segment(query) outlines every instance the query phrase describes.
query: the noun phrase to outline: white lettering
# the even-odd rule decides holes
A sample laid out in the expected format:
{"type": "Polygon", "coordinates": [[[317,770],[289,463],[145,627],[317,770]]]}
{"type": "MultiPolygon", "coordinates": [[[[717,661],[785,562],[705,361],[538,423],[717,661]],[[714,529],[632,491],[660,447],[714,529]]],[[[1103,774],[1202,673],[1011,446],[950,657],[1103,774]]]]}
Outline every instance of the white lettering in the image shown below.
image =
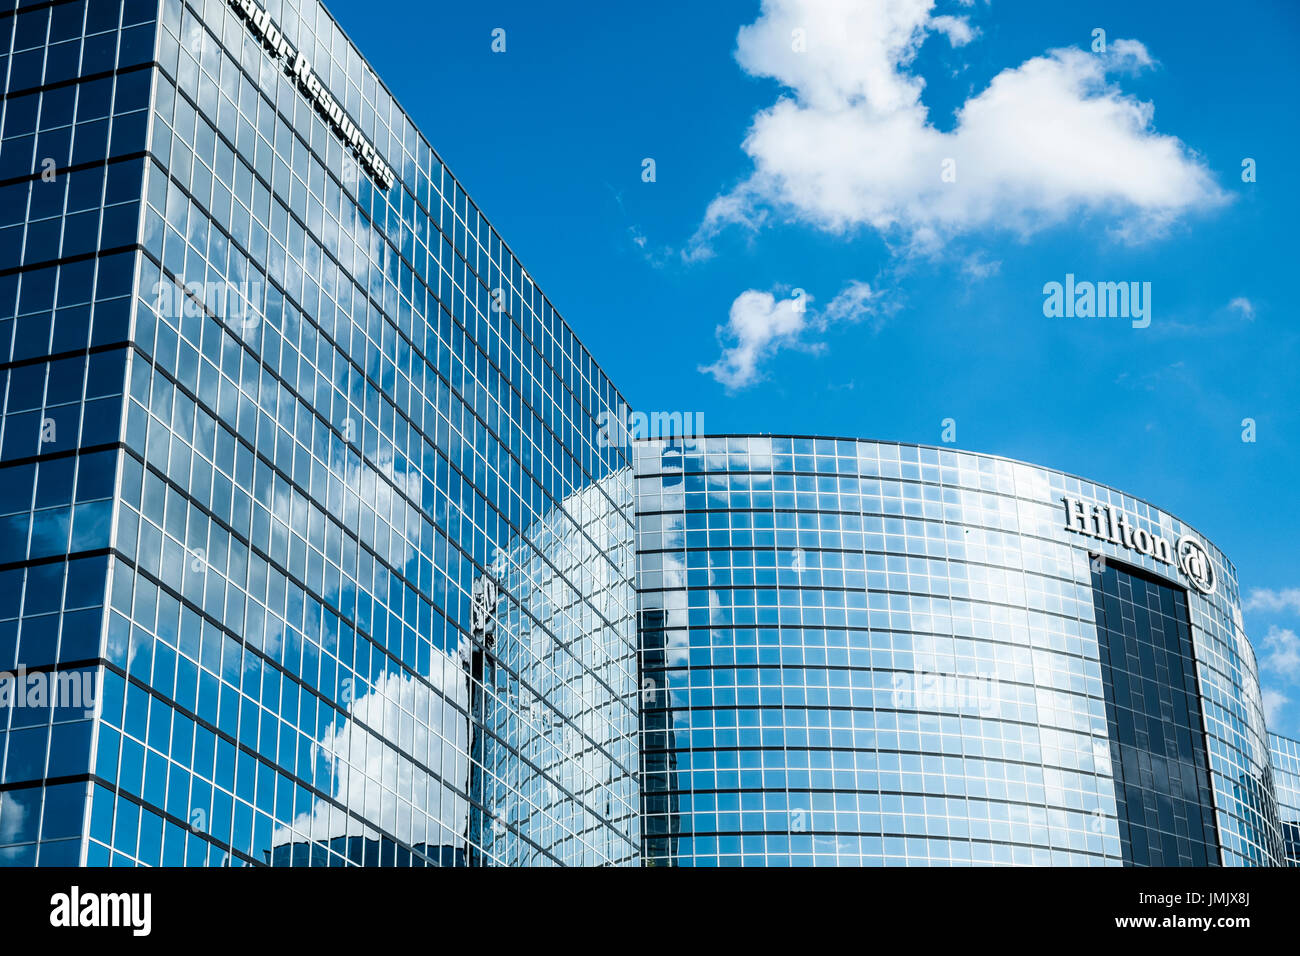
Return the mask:
{"type": "Polygon", "coordinates": [[[134,936],[141,937],[151,935],[151,893],[81,893],[78,886],[73,885],[68,893],[56,893],[51,898],[50,926],[58,928],[79,928],[124,927],[132,929],[134,936]]]}
{"type": "Polygon", "coordinates": [[[1165,565],[1175,565],[1195,588],[1205,594],[1212,594],[1216,587],[1215,573],[1207,549],[1196,537],[1185,533],[1173,543],[1157,532],[1136,526],[1133,519],[1109,505],[1096,505],[1066,496],[1060,499],[1065,508],[1065,528],[1069,531],[1104,541],[1112,545],[1143,554],[1165,565]]]}
{"type": "Polygon", "coordinates": [[[292,46],[266,10],[250,0],[230,0],[233,7],[243,15],[253,33],[259,37],[274,56],[285,59],[290,65],[287,69],[309,96],[315,100],[318,109],[332,124],[337,134],[355,150],[370,170],[380,188],[389,189],[395,178],[393,170],[380,158],[378,152],[348,115],[344,107],[330,93],[328,89],[311,68],[310,60],[292,46]]]}

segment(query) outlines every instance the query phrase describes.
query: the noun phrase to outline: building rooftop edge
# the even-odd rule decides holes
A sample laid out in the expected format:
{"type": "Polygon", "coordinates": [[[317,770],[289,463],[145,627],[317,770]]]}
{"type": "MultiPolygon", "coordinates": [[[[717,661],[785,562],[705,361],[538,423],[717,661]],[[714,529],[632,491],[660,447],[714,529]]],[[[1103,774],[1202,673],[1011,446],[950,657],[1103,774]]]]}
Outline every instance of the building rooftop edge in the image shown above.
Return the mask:
{"type": "MultiPolygon", "coordinates": [[[[1176,520],[1183,526],[1214,546],[1237,579],[1236,565],[1211,538],[1176,514],[1143,497],[1112,485],[1046,465],[1001,455],[952,446],[855,436],[821,434],[772,432],[754,432],[750,433],[716,433],[686,436],[688,440],[771,438],[854,442],[879,444],[960,453],[1026,467],[1043,469],[1127,496],[1176,520]]],[[[675,436],[631,440],[633,445],[643,445],[676,440],[675,436]]],[[[1237,581],[1239,591],[1241,582],[1237,581]]]]}

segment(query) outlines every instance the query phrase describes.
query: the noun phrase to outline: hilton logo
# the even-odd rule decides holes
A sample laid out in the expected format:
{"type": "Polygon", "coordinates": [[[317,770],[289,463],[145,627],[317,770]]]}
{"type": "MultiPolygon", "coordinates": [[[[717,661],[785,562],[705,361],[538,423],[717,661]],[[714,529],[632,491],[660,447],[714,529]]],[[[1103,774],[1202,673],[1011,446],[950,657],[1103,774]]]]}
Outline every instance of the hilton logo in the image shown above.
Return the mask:
{"type": "Polygon", "coordinates": [[[1167,565],[1175,566],[1194,588],[1205,595],[1212,594],[1216,588],[1216,580],[1211,560],[1205,547],[1195,536],[1184,534],[1173,543],[1157,534],[1136,526],[1125,514],[1106,505],[1089,504],[1080,500],[1064,497],[1067,530],[1090,536],[1145,555],[1167,565]]]}
{"type": "Polygon", "coordinates": [[[1176,550],[1179,569],[1198,590],[1208,595],[1214,592],[1216,584],[1212,563],[1206,550],[1199,540],[1189,535],[1183,535],[1176,543],[1176,550]]]}

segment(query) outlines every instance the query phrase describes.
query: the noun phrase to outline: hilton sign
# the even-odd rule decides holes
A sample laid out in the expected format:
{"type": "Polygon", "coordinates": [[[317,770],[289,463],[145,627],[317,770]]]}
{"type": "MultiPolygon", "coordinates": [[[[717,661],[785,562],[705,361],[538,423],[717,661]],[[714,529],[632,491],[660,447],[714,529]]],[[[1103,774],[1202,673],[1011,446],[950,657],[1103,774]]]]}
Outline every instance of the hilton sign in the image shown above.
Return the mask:
{"type": "Polygon", "coordinates": [[[1217,583],[1212,563],[1206,548],[1194,535],[1184,534],[1172,543],[1160,535],[1136,526],[1125,514],[1106,505],[1090,504],[1081,500],[1064,497],[1067,530],[1092,537],[1147,556],[1161,563],[1176,567],[1195,589],[1206,595],[1214,593],[1217,583]]]}
{"type": "Polygon", "coordinates": [[[274,58],[285,60],[286,70],[313,101],[317,110],[330,124],[343,141],[351,146],[378,186],[386,191],[395,180],[394,171],[382,158],[374,146],[312,70],[310,61],[291,44],[271,18],[268,12],[252,0],[229,0],[231,6],[247,23],[250,29],[274,58]]]}

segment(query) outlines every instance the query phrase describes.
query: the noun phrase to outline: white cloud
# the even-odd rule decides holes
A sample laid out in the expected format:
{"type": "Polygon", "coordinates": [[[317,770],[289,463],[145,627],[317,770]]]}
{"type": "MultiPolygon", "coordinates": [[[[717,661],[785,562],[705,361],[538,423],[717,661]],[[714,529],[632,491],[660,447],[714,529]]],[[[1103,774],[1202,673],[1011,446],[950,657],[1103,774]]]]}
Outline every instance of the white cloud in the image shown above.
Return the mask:
{"type": "Polygon", "coordinates": [[[1273,689],[1264,688],[1262,692],[1262,702],[1266,724],[1272,727],[1278,720],[1284,707],[1290,703],[1290,698],[1281,692],[1273,689]]]}
{"type": "Polygon", "coordinates": [[[853,280],[819,313],[811,308],[812,297],[797,295],[778,301],[772,293],[751,289],[740,294],[732,303],[727,324],[717,328],[718,339],[723,345],[723,352],[714,363],[699,368],[729,389],[743,388],[760,380],[762,363],[782,348],[820,349],[820,343],[806,341],[805,333],[809,330],[825,330],[830,324],[855,323],[871,317],[877,331],[885,313],[879,301],[881,294],[864,282],[853,280]]]}
{"type": "Polygon", "coordinates": [[[944,34],[954,48],[966,45],[973,40],[977,32],[964,17],[956,17],[948,15],[933,16],[928,23],[936,31],[944,34]]]}
{"type": "Polygon", "coordinates": [[[982,281],[1000,273],[1002,264],[1001,260],[992,260],[979,251],[967,256],[962,264],[962,273],[971,281],[982,281]]]}
{"type": "Polygon", "coordinates": [[[1263,639],[1261,646],[1264,653],[1261,663],[1261,669],[1281,674],[1291,679],[1300,679],[1300,639],[1293,630],[1271,626],[1263,639]]]}
{"type": "Polygon", "coordinates": [[[1235,312],[1244,319],[1250,321],[1254,319],[1256,314],[1256,310],[1254,305],[1247,297],[1236,297],[1229,302],[1228,306],[1229,310],[1235,312]]]}
{"type": "Polygon", "coordinates": [[[771,293],[751,289],[742,293],[733,301],[727,325],[718,328],[719,340],[734,343],[725,347],[717,362],[700,368],[728,388],[740,388],[755,382],[759,375],[759,365],[766,357],[781,347],[796,342],[806,323],[805,305],[794,297],[778,302],[771,293]]]}
{"type": "Polygon", "coordinates": [[[883,315],[878,308],[880,293],[872,289],[869,284],[854,279],[828,304],[820,321],[823,328],[827,323],[842,322],[858,322],[869,317],[873,318],[878,325],[883,315]]]}
{"type": "Polygon", "coordinates": [[[1153,131],[1153,105],[1128,96],[1110,81],[1111,74],[1138,71],[1153,64],[1144,46],[1135,40],[1112,40],[1105,55],[1074,48],[1053,50],[998,73],[985,90],[963,103],[950,133],[933,126],[921,97],[925,80],[910,69],[924,39],[937,31],[959,46],[976,35],[964,17],[932,16],[933,0],[764,0],[759,19],[739,32],[736,59],[752,75],[775,78],[791,91],[756,115],[743,147],[754,162],[753,175],[711,203],[686,258],[708,257],[714,236],[731,224],[757,230],[772,210],[837,234],[866,226],[918,249],[934,249],[956,234],[990,226],[1023,234],[1093,213],[1112,213],[1112,231],[1130,240],[1156,234],[1186,212],[1228,201],[1201,161],[1179,139],[1153,131]],[[795,29],[804,29],[807,50],[798,52],[789,41],[795,29]],[[956,179],[947,182],[941,174],[949,160],[956,179]]]}
{"type": "Polygon", "coordinates": [[[1254,588],[1249,593],[1244,603],[1244,610],[1249,611],[1263,610],[1264,611],[1279,612],[1289,610],[1300,614],[1300,588],[1293,588],[1278,590],[1254,588]]]}

